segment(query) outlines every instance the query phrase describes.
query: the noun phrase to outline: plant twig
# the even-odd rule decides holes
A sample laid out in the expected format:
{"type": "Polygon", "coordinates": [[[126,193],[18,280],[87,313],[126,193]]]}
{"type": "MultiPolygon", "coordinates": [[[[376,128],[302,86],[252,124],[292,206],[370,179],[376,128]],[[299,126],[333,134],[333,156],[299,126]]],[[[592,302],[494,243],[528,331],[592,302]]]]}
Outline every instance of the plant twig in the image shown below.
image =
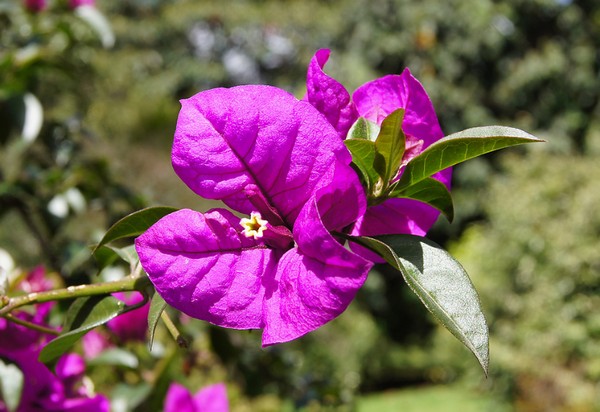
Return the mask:
{"type": "Polygon", "coordinates": [[[40,292],[35,292],[16,297],[0,299],[0,317],[5,316],[14,310],[22,306],[39,303],[69,299],[88,296],[105,295],[116,292],[131,291],[137,290],[143,292],[149,283],[147,276],[141,274],[130,275],[122,279],[115,281],[92,284],[87,284],[75,286],[70,286],[66,288],[40,292]]]}
{"type": "Polygon", "coordinates": [[[30,322],[24,320],[16,317],[9,313],[5,315],[6,319],[12,322],[36,331],[57,336],[60,334],[60,331],[46,327],[30,322]]]}
{"type": "Polygon", "coordinates": [[[161,318],[167,328],[169,332],[176,341],[179,347],[184,348],[188,348],[189,344],[188,342],[177,328],[165,310],[161,314],[161,318]]]}

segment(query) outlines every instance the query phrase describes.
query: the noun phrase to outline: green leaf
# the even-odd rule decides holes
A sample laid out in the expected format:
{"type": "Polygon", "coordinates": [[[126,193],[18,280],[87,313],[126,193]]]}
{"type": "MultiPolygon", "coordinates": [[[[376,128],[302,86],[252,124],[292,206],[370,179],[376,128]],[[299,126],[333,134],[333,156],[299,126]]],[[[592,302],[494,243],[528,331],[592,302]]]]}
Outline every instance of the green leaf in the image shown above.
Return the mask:
{"type": "Polygon", "coordinates": [[[366,189],[367,193],[372,193],[373,188],[375,188],[380,178],[374,167],[375,160],[377,153],[375,143],[369,140],[361,139],[346,139],[344,143],[352,155],[352,161],[360,171],[367,186],[366,189]]]}
{"type": "Polygon", "coordinates": [[[347,135],[347,139],[365,139],[371,141],[375,141],[380,132],[380,128],[377,124],[366,119],[360,116],[352,126],[349,131],[347,135]]]}
{"type": "Polygon", "coordinates": [[[152,298],[150,305],[148,316],[148,345],[150,352],[152,349],[156,327],[163,311],[164,311],[167,306],[167,304],[161,296],[156,292],[155,292],[152,298]]]}
{"type": "Polygon", "coordinates": [[[139,361],[136,355],[131,352],[124,349],[114,347],[105,350],[97,356],[92,359],[86,362],[90,365],[109,365],[124,366],[133,369],[139,367],[139,361]]]}
{"type": "Polygon", "coordinates": [[[117,221],[106,233],[102,239],[94,249],[94,253],[103,246],[115,240],[131,237],[138,236],[145,232],[147,229],[163,217],[178,210],[177,208],[160,206],[162,207],[152,207],[143,209],[135,212],[117,221]]]}
{"type": "Polygon", "coordinates": [[[120,258],[120,257],[112,247],[106,246],[100,246],[102,247],[95,248],[93,256],[98,264],[99,271],[111,265],[120,258]]]}
{"type": "Polygon", "coordinates": [[[144,382],[142,382],[136,385],[132,385],[131,383],[118,383],[111,392],[111,399],[112,403],[124,407],[121,410],[131,411],[136,409],[140,404],[150,396],[155,388],[155,386],[144,382]]]}
{"type": "Polygon", "coordinates": [[[77,299],[73,302],[66,315],[64,332],[56,338],[48,343],[40,352],[39,359],[41,362],[48,363],[56,359],[66,352],[84,335],[89,331],[105,323],[128,310],[125,303],[111,296],[92,296],[77,299]]]}
{"type": "Polygon", "coordinates": [[[501,126],[487,126],[468,129],[448,136],[434,143],[413,159],[406,165],[397,188],[401,190],[431,176],[437,172],[472,158],[510,146],[543,141],[519,129],[501,126]]]}
{"type": "Polygon", "coordinates": [[[134,244],[119,248],[105,245],[95,249],[93,256],[98,263],[99,269],[99,273],[103,269],[113,264],[116,260],[120,259],[125,262],[135,266],[139,260],[134,244]]]}
{"type": "Polygon", "coordinates": [[[409,198],[421,201],[439,210],[447,218],[449,222],[452,222],[454,215],[454,210],[452,197],[446,186],[438,180],[431,178],[426,178],[402,190],[397,190],[393,187],[388,197],[393,198],[409,198]]]}
{"type": "Polygon", "coordinates": [[[452,256],[438,245],[428,239],[410,235],[388,235],[375,238],[363,237],[351,237],[350,239],[377,252],[390,264],[401,272],[406,282],[417,295],[431,313],[457,338],[476,356],[486,375],[488,374],[489,358],[489,332],[477,293],[464,269],[452,256]]]}
{"type": "Polygon", "coordinates": [[[12,412],[16,411],[21,399],[24,381],[24,376],[22,371],[14,364],[6,363],[0,358],[0,400],[4,402],[8,412],[12,412]]]}
{"type": "Polygon", "coordinates": [[[376,159],[375,168],[381,176],[386,187],[389,181],[396,176],[401,164],[405,149],[405,136],[402,129],[402,125],[405,109],[398,109],[386,117],[381,124],[381,129],[375,143],[377,152],[382,156],[376,159]],[[377,161],[381,159],[384,161],[377,161]]]}

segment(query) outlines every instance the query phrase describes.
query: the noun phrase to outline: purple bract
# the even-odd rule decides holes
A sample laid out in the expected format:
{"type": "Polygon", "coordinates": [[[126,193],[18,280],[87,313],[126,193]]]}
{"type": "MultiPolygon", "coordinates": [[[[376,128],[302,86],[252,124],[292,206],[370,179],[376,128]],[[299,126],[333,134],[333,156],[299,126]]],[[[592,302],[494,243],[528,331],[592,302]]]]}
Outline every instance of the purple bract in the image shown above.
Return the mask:
{"type": "MultiPolygon", "coordinates": [[[[109,402],[106,397],[92,393],[89,387],[83,384],[83,380],[85,369],[85,363],[79,355],[71,353],[63,355],[57,362],[54,374],[42,363],[38,359],[42,346],[49,340],[50,335],[18,325],[4,318],[0,318],[0,359],[5,363],[14,364],[22,373],[24,377],[23,391],[16,412],[43,412],[47,411],[84,412],[109,412],[109,402]]],[[[17,284],[17,289],[29,293],[45,291],[53,288],[53,282],[47,277],[45,269],[40,266],[29,272],[25,278],[17,284]]],[[[48,328],[47,319],[55,302],[48,302],[35,305],[35,314],[30,314],[24,311],[17,312],[14,316],[21,319],[48,328]]],[[[0,412],[6,412],[7,408],[0,396],[0,412]]]]}
{"type": "Polygon", "coordinates": [[[183,386],[177,383],[172,383],[169,387],[165,400],[164,408],[164,412],[228,412],[229,408],[225,385],[221,383],[208,386],[203,388],[193,395],[183,386]]]}
{"type": "Polygon", "coordinates": [[[159,293],[170,305],[191,316],[220,326],[239,329],[263,329],[263,346],[295,339],[323,325],[343,312],[364,282],[372,264],[344,247],[335,233],[344,231],[363,215],[366,205],[365,194],[355,173],[350,166],[351,158],[337,132],[315,108],[284,91],[270,86],[240,86],[229,89],[215,89],[203,92],[183,101],[176,129],[172,157],[174,170],[191,189],[204,198],[221,200],[232,209],[250,216],[241,218],[224,208],[201,213],[185,209],[166,215],[135,241],[142,265],[159,293]]]}
{"type": "MultiPolygon", "coordinates": [[[[23,390],[17,412],[108,412],[110,407],[108,399],[102,395],[92,394],[81,382],[85,366],[82,359],[78,355],[72,354],[65,355],[56,363],[56,376],[42,363],[38,361],[39,350],[26,349],[9,352],[0,351],[0,355],[4,360],[14,364],[22,371],[24,378],[23,390]]],[[[0,398],[0,412],[6,412],[6,407],[0,398]]]]}
{"type": "MultiPolygon", "coordinates": [[[[33,349],[41,348],[52,336],[12,322],[5,318],[0,318],[0,350],[8,351],[19,350],[25,348],[33,349]]],[[[39,292],[52,289],[54,285],[46,275],[46,269],[42,266],[38,266],[30,271],[16,286],[16,290],[27,293],[39,292]]],[[[47,327],[47,318],[56,302],[47,302],[34,305],[35,310],[31,313],[24,311],[15,312],[14,316],[19,319],[38,325],[47,327]]]]}
{"type": "MultiPolygon", "coordinates": [[[[116,336],[121,342],[130,341],[144,341],[148,325],[147,319],[150,307],[149,302],[138,308],[132,310],[116,317],[107,322],[107,326],[116,336]]],[[[112,295],[130,306],[143,302],[143,296],[138,292],[132,292],[128,293],[118,292],[112,295]]]]}
{"type": "MultiPolygon", "coordinates": [[[[345,139],[351,125],[360,117],[381,125],[384,118],[399,108],[405,109],[405,113],[402,128],[406,136],[406,149],[403,164],[443,137],[433,106],[422,85],[412,75],[406,68],[401,75],[388,75],[362,85],[351,96],[340,83],[323,72],[323,68],[328,60],[330,51],[323,49],[316,52],[308,67],[307,80],[307,101],[324,114],[337,131],[341,138],[345,139]]],[[[415,200],[407,199],[388,199],[382,203],[368,208],[366,212],[355,224],[352,234],[370,236],[402,233],[424,236],[438,218],[439,211],[430,206],[415,200]]],[[[450,188],[451,167],[432,176],[450,188]]]]}

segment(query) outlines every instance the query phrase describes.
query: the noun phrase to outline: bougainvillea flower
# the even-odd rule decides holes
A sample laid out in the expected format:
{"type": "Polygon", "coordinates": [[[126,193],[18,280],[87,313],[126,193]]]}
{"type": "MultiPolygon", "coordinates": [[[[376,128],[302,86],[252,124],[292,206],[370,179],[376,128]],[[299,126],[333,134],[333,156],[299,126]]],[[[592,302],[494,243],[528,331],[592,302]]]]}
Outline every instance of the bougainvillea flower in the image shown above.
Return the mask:
{"type": "Polygon", "coordinates": [[[184,386],[177,383],[172,383],[168,389],[164,404],[164,412],[227,412],[229,408],[225,385],[221,383],[208,386],[203,388],[193,395],[184,386]]]}
{"type": "MultiPolygon", "coordinates": [[[[314,56],[309,65],[307,75],[307,101],[324,114],[344,140],[351,126],[360,116],[381,126],[384,118],[399,108],[405,109],[402,127],[406,137],[406,150],[403,160],[404,164],[443,136],[434,108],[422,85],[412,75],[407,68],[399,75],[388,75],[362,85],[351,96],[338,81],[324,73],[323,69],[330,55],[330,50],[320,49],[314,56]]],[[[352,234],[370,236],[401,233],[424,236],[438,218],[439,211],[428,205],[412,199],[389,199],[382,203],[369,207],[364,215],[356,222],[352,234]]],[[[451,167],[432,176],[450,188],[451,167]]],[[[396,178],[401,177],[402,169],[396,178]]]]}
{"type": "MultiPolygon", "coordinates": [[[[0,318],[0,346],[0,350],[4,349],[9,351],[13,350],[26,348],[31,349],[39,348],[49,340],[52,336],[26,327],[15,323],[5,318],[0,318]]],[[[44,266],[38,266],[26,274],[26,276],[16,285],[15,289],[21,292],[30,293],[39,292],[52,289],[55,284],[47,278],[44,266]]],[[[35,304],[33,314],[26,311],[20,311],[14,314],[16,318],[41,326],[48,327],[47,323],[47,319],[55,302],[44,302],[46,303],[35,304]]]]}
{"type": "MultiPolygon", "coordinates": [[[[145,340],[148,322],[147,320],[150,307],[149,302],[138,308],[132,310],[112,319],[107,323],[107,327],[114,333],[121,342],[132,340],[133,341],[141,341],[145,340]]],[[[142,302],[144,298],[139,292],[123,293],[125,292],[117,292],[112,295],[130,306],[142,302]]]]}
{"type": "Polygon", "coordinates": [[[332,233],[341,232],[364,213],[366,200],[358,178],[350,166],[351,158],[334,128],[315,108],[284,91],[270,86],[240,86],[229,89],[215,89],[203,92],[183,101],[176,128],[172,159],[175,171],[190,188],[202,197],[221,200],[231,208],[247,216],[242,218],[222,208],[201,213],[186,209],[167,215],[136,239],[136,246],[142,265],[159,294],[172,306],[191,316],[220,326],[239,329],[263,329],[263,345],[285,342],[301,336],[323,325],[343,312],[365,280],[371,263],[350,251],[332,233]]]}
{"type": "Polygon", "coordinates": [[[99,355],[106,350],[114,346],[112,342],[110,342],[109,338],[104,331],[99,331],[101,329],[97,328],[92,330],[85,334],[82,338],[82,347],[83,353],[85,358],[89,360],[94,358],[99,355]]]}
{"type": "MultiPolygon", "coordinates": [[[[14,364],[20,369],[24,376],[23,390],[16,412],[108,412],[110,408],[108,399],[102,395],[89,393],[89,389],[82,385],[81,380],[84,369],[83,361],[76,355],[72,354],[66,355],[59,360],[56,367],[57,375],[53,374],[44,364],[38,361],[39,351],[26,349],[10,352],[0,351],[0,355],[4,360],[14,364]]],[[[0,398],[0,412],[7,412],[6,406],[0,398]]]]}

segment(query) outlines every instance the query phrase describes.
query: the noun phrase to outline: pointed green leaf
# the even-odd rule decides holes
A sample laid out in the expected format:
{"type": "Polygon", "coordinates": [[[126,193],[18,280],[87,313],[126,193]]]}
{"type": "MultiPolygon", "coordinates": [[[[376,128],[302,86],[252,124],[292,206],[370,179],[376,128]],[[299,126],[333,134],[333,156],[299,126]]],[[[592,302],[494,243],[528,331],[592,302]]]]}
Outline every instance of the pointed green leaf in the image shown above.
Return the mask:
{"type": "Polygon", "coordinates": [[[53,361],[65,353],[84,335],[89,331],[109,321],[127,310],[126,305],[121,301],[111,296],[91,296],[82,298],[76,299],[69,309],[65,318],[65,325],[64,332],[56,338],[48,343],[41,351],[39,357],[40,361],[46,363],[53,361]]]}
{"type": "Polygon", "coordinates": [[[409,198],[421,201],[439,210],[447,218],[449,222],[452,222],[454,215],[453,201],[450,192],[444,184],[437,180],[432,178],[426,178],[402,190],[397,190],[393,187],[388,197],[393,198],[409,198]]]}
{"type": "Polygon", "coordinates": [[[367,186],[366,191],[370,194],[380,178],[374,167],[375,159],[377,155],[375,143],[369,140],[361,139],[346,139],[344,142],[352,156],[352,161],[360,171],[367,186]]]}
{"type": "Polygon", "coordinates": [[[132,264],[136,264],[139,260],[136,249],[134,244],[122,248],[110,247],[118,256],[120,258],[125,262],[132,264]]]}
{"type": "Polygon", "coordinates": [[[375,142],[377,152],[381,154],[382,163],[376,159],[375,168],[383,180],[385,185],[396,176],[401,164],[405,149],[405,136],[402,129],[402,125],[405,109],[398,109],[385,118],[382,123],[380,132],[375,142]]]}
{"type": "Polygon", "coordinates": [[[112,247],[106,246],[102,246],[95,249],[93,255],[98,265],[99,273],[103,269],[111,265],[120,258],[120,257],[112,247]]]}
{"type": "Polygon", "coordinates": [[[156,327],[163,311],[164,311],[167,306],[167,304],[163,298],[156,292],[155,292],[152,298],[150,305],[148,316],[148,344],[149,350],[153,350],[152,349],[156,327]]]}
{"type": "Polygon", "coordinates": [[[4,401],[4,405],[7,409],[8,412],[12,412],[16,411],[21,399],[23,389],[24,379],[23,373],[16,365],[8,363],[4,363],[0,357],[0,401],[4,401]]]}
{"type": "Polygon", "coordinates": [[[94,254],[101,247],[113,241],[124,238],[137,236],[143,233],[151,226],[163,217],[178,210],[177,208],[160,206],[162,207],[152,207],[143,209],[135,212],[117,221],[106,233],[102,239],[94,249],[94,254]]]}
{"type": "Polygon", "coordinates": [[[510,146],[543,141],[519,129],[501,126],[486,126],[468,129],[445,137],[431,145],[407,164],[404,170],[398,186],[399,191],[403,189],[433,175],[437,172],[472,158],[510,146]]]}
{"type": "Polygon", "coordinates": [[[365,139],[371,141],[375,141],[380,131],[380,127],[375,123],[368,120],[360,116],[352,126],[349,131],[347,135],[347,139],[365,139]]]}
{"type": "Polygon", "coordinates": [[[428,239],[410,235],[388,235],[375,238],[363,237],[354,237],[350,239],[377,252],[390,264],[401,272],[406,282],[417,295],[431,313],[457,338],[474,354],[487,376],[489,361],[489,332],[477,293],[464,269],[450,254],[428,239]]]}

